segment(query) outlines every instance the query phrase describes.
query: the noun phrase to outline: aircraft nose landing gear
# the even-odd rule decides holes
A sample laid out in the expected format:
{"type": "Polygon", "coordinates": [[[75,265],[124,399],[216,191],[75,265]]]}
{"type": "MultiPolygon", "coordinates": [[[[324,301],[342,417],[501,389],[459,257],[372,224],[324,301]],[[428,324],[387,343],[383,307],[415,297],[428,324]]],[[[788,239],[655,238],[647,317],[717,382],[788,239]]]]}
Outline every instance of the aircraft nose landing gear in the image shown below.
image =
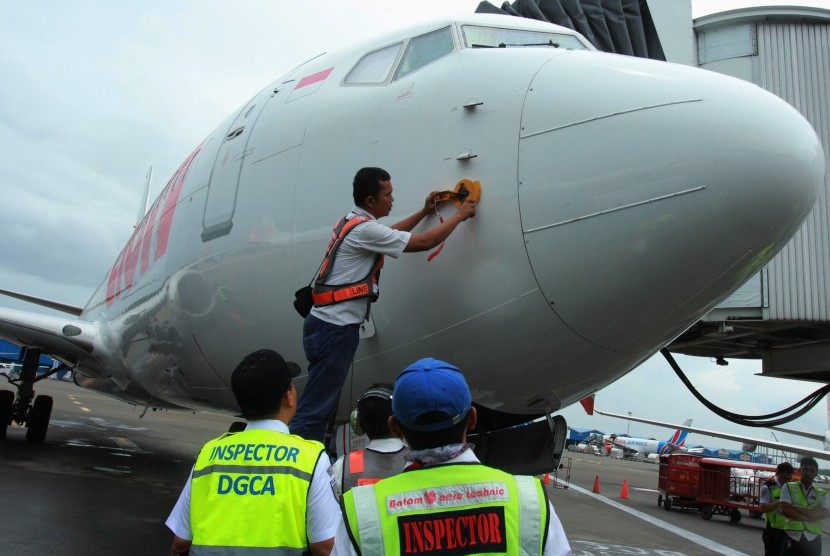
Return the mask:
{"type": "Polygon", "coordinates": [[[27,426],[26,440],[33,442],[42,442],[45,438],[51,416],[53,401],[52,396],[40,395],[35,397],[34,383],[51,375],[51,372],[38,378],[37,373],[39,363],[40,351],[35,349],[25,349],[20,377],[16,379],[7,378],[11,384],[17,387],[17,394],[9,390],[0,390],[0,441],[5,439],[8,425],[15,423],[27,426]]]}

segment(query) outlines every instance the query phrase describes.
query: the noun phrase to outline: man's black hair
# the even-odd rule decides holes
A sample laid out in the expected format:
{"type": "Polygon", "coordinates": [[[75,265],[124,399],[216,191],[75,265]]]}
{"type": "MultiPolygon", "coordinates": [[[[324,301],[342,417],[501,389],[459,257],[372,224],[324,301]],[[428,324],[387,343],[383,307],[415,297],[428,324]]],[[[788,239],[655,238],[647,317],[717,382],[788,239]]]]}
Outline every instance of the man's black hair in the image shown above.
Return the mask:
{"type": "Polygon", "coordinates": [[[818,465],[817,460],[809,456],[804,456],[800,461],[800,467],[802,468],[805,466],[811,466],[818,470],[818,465]]]}
{"type": "MultiPolygon", "coordinates": [[[[252,408],[241,408],[241,414],[247,421],[263,419],[273,418],[282,406],[282,396],[280,400],[270,407],[266,408],[250,409],[252,408]]],[[[285,391],[290,390],[293,381],[289,381],[288,389],[285,391]]]]}
{"type": "Polygon", "coordinates": [[[776,473],[785,473],[792,474],[794,473],[794,469],[791,463],[787,462],[783,462],[778,464],[776,468],[776,473]]]}
{"type": "MultiPolygon", "coordinates": [[[[435,431],[418,431],[412,430],[401,424],[401,425],[407,445],[413,450],[420,450],[462,443],[467,424],[466,417],[458,423],[448,428],[435,431]]],[[[416,421],[416,424],[422,425],[443,422],[453,417],[442,411],[437,411],[421,414],[416,421]]]]}
{"type": "Polygon", "coordinates": [[[366,198],[370,196],[376,198],[378,197],[381,188],[380,183],[392,180],[390,175],[385,169],[374,167],[364,167],[357,171],[353,183],[353,196],[354,202],[357,206],[364,207],[366,198]]]}

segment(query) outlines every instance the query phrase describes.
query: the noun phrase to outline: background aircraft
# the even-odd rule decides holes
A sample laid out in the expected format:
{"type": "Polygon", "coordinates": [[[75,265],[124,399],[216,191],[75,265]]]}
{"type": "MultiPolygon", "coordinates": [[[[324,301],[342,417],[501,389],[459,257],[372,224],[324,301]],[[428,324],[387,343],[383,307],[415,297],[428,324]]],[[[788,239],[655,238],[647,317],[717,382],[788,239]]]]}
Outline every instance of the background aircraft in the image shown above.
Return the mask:
{"type": "MultiPolygon", "coordinates": [[[[655,454],[661,455],[670,453],[684,448],[685,441],[689,430],[678,428],[669,439],[662,441],[654,439],[641,438],[624,436],[615,436],[611,440],[614,445],[623,448],[625,455],[630,456],[636,455],[646,457],[655,454]]],[[[691,425],[692,419],[687,419],[682,426],[685,427],[691,425]]]]}
{"type": "MultiPolygon", "coordinates": [[[[823,153],[811,126],[785,102],[745,82],[693,68],[596,52],[575,32],[547,24],[498,16],[472,16],[419,25],[340,52],[315,57],[262,90],[197,146],[168,183],[89,302],[83,309],[13,294],[66,312],[67,317],[49,317],[24,311],[0,310],[0,335],[51,354],[77,370],[77,383],[144,406],[236,409],[227,377],[241,355],[263,346],[275,347],[289,360],[303,362],[299,320],[291,308],[292,292],[312,277],[333,224],[350,206],[348,180],[361,165],[383,165],[393,174],[399,214],[420,207],[427,188],[450,188],[466,177],[482,182],[483,198],[475,221],[452,237],[436,260],[411,255],[384,270],[383,295],[362,331],[361,345],[340,405],[339,419],[345,419],[357,395],[371,383],[390,379],[409,362],[425,355],[449,359],[465,370],[482,416],[481,430],[494,431],[557,410],[625,374],[706,313],[774,255],[798,227],[812,205],[824,171],[823,153]]],[[[51,402],[35,400],[24,419],[34,440],[44,436],[51,402]]],[[[551,444],[526,442],[531,427],[518,427],[492,439],[511,439],[518,446],[551,444]]],[[[565,423],[541,422],[555,445],[565,423]]],[[[25,357],[23,391],[30,392],[34,375],[25,357]]]]}
{"type": "MultiPolygon", "coordinates": [[[[704,435],[735,441],[743,443],[743,451],[752,452],[759,446],[764,446],[772,449],[804,455],[830,461],[830,452],[827,448],[819,449],[774,440],[770,440],[713,430],[692,427],[685,424],[679,425],[661,421],[605,412],[593,408],[594,413],[649,424],[668,427],[677,427],[686,432],[692,432],[704,435]]],[[[780,429],[785,432],[822,440],[830,434],[830,430],[824,435],[813,434],[789,429],[780,429]]],[[[827,423],[830,429],[830,422],[827,423]]],[[[780,427],[770,427],[776,429],[780,427]]]]}

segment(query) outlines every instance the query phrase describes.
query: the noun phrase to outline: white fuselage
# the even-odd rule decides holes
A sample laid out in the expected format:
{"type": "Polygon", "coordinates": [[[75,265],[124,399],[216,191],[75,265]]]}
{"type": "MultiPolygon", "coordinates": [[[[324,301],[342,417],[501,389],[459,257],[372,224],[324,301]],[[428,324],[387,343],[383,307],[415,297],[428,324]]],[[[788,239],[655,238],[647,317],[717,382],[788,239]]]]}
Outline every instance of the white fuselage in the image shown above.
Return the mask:
{"type": "MultiPolygon", "coordinates": [[[[435,22],[340,53],[317,56],[264,89],[211,133],[171,182],[82,314],[95,330],[91,353],[77,356],[80,384],[151,404],[236,410],[228,377],[241,356],[267,346],[304,366],[301,319],[292,308],[294,290],[309,282],[323,255],[333,224],[352,207],[351,178],[361,166],[380,166],[391,172],[396,201],[388,225],[419,209],[430,190],[450,189],[462,178],[479,180],[483,192],[477,216],[458,229],[431,263],[424,252],[386,261],[380,291],[341,399],[341,418],[369,383],[392,380],[409,363],[426,355],[451,361],[465,372],[476,402],[503,411],[532,415],[556,410],[618,379],[679,334],[750,277],[783,246],[812,206],[825,166],[814,130],[792,107],[756,86],[710,72],[666,63],[563,47],[468,48],[463,40],[465,25],[509,27],[574,34],[549,24],[496,16],[472,16],[466,21],[435,22]],[[365,54],[401,42],[392,70],[405,60],[409,38],[448,27],[454,49],[401,79],[391,73],[379,83],[349,84],[346,77],[365,54]]],[[[435,215],[415,231],[438,223],[435,215]]]]}

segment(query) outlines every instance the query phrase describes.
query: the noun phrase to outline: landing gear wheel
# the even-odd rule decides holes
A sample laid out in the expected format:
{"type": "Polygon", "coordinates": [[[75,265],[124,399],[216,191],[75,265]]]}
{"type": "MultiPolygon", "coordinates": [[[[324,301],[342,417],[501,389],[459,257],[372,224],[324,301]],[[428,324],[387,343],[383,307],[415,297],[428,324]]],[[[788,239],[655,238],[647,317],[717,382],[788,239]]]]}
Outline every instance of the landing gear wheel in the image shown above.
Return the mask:
{"type": "Polygon", "coordinates": [[[12,412],[15,398],[14,392],[7,390],[0,390],[0,441],[3,441],[6,437],[7,428],[11,423],[12,412]]]}
{"type": "Polygon", "coordinates": [[[663,507],[665,511],[670,511],[672,505],[671,503],[671,499],[667,496],[664,501],[663,503],[663,507]]]}
{"type": "Polygon", "coordinates": [[[53,400],[51,396],[40,395],[36,397],[28,417],[27,426],[26,440],[32,442],[42,442],[45,438],[51,415],[53,404],[53,400]]]}
{"type": "Polygon", "coordinates": [[[741,514],[739,510],[735,508],[734,508],[730,510],[729,511],[729,519],[731,523],[738,523],[741,519],[741,514]]]}
{"type": "Polygon", "coordinates": [[[663,499],[662,494],[660,495],[658,495],[658,497],[657,501],[658,507],[662,506],[663,502],[663,499]]]}
{"type": "Polygon", "coordinates": [[[701,513],[701,517],[705,520],[710,520],[713,514],[713,506],[710,504],[705,504],[701,507],[700,511],[701,513]]]}

